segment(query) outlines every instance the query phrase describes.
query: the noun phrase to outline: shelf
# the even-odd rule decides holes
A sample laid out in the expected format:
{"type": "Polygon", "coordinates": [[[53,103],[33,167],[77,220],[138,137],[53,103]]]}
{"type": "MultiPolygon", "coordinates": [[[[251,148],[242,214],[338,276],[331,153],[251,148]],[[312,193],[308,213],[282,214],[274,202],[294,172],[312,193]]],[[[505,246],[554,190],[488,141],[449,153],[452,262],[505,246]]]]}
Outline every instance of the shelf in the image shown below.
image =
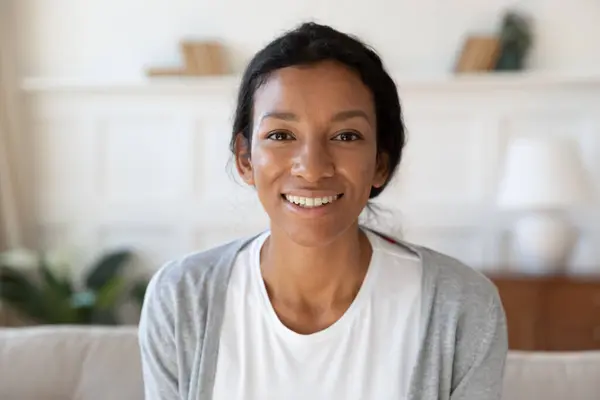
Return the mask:
{"type": "Polygon", "coordinates": [[[217,76],[219,77],[146,78],[127,80],[77,79],[63,78],[27,78],[22,81],[21,88],[25,93],[63,92],[122,93],[153,93],[160,94],[165,92],[182,93],[180,92],[199,93],[210,91],[235,90],[239,82],[239,76],[217,76]]]}
{"type": "MultiPolygon", "coordinates": [[[[153,78],[144,78],[128,80],[105,80],[31,77],[23,80],[21,87],[26,93],[65,92],[108,93],[157,94],[202,94],[208,92],[228,92],[237,90],[241,76],[235,75],[213,77],[153,78]]],[[[399,87],[400,91],[421,90],[475,90],[528,88],[569,87],[583,87],[587,89],[596,86],[600,89],[600,75],[573,75],[536,72],[527,72],[503,73],[487,73],[452,75],[420,76],[408,76],[400,74],[392,75],[399,87]]]]}

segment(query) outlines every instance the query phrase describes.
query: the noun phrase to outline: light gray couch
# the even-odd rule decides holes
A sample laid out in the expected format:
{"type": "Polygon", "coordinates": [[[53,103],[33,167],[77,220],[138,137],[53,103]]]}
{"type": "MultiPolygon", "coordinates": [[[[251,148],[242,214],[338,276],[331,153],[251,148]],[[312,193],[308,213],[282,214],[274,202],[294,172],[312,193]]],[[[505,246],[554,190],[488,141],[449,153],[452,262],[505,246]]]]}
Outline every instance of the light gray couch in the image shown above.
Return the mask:
{"type": "MultiPolygon", "coordinates": [[[[43,326],[31,328],[0,328],[0,400],[143,400],[143,384],[141,376],[136,327],[121,327],[115,328],[68,326],[43,326]]],[[[600,400],[600,351],[575,353],[523,353],[511,352],[508,357],[504,384],[504,400],[600,400]]]]}

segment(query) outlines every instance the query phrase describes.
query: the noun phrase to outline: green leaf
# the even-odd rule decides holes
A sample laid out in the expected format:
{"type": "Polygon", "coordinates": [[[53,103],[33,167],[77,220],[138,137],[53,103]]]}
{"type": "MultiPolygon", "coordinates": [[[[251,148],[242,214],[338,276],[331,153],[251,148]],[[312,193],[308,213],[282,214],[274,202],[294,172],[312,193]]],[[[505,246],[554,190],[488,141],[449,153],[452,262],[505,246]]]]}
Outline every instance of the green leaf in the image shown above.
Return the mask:
{"type": "Polygon", "coordinates": [[[119,324],[118,319],[114,310],[96,310],[94,314],[92,315],[90,323],[104,325],[115,325],[119,324]]]}
{"type": "Polygon", "coordinates": [[[25,275],[13,269],[5,267],[1,269],[0,278],[0,298],[10,304],[13,308],[38,322],[47,324],[70,323],[76,322],[76,315],[73,309],[70,305],[69,299],[64,290],[65,286],[54,278],[50,272],[42,267],[40,271],[42,278],[37,285],[25,275]]]}
{"type": "Polygon", "coordinates": [[[104,311],[114,309],[117,303],[119,297],[122,293],[125,285],[125,280],[119,276],[115,276],[108,282],[96,292],[96,309],[104,311]]]}
{"type": "Polygon", "coordinates": [[[76,309],[77,321],[78,324],[88,325],[93,323],[93,318],[94,312],[93,308],[87,307],[81,307],[76,309]]]}
{"type": "Polygon", "coordinates": [[[142,306],[144,301],[145,295],[147,288],[149,282],[146,280],[142,280],[135,282],[131,289],[130,294],[130,295],[135,301],[138,305],[140,307],[142,306]]]}
{"type": "Polygon", "coordinates": [[[51,323],[71,323],[76,321],[76,317],[75,312],[70,303],[70,298],[61,293],[56,291],[56,289],[47,285],[42,287],[42,292],[46,318],[51,323]]]}
{"type": "Polygon", "coordinates": [[[36,285],[30,281],[26,275],[12,268],[4,266],[0,268],[0,299],[4,301],[13,307],[18,311],[32,318],[41,322],[47,321],[46,307],[44,303],[44,298],[42,290],[36,285]]]}
{"type": "Polygon", "coordinates": [[[103,256],[91,270],[85,280],[86,288],[97,291],[105,285],[116,276],[118,276],[127,261],[129,261],[131,254],[129,251],[119,251],[103,256]]]}
{"type": "Polygon", "coordinates": [[[77,313],[71,305],[71,298],[73,290],[70,282],[65,278],[60,278],[56,277],[49,267],[47,259],[42,256],[39,268],[41,279],[44,304],[46,309],[47,319],[53,323],[73,323],[77,322],[77,313]]]}
{"type": "Polygon", "coordinates": [[[71,305],[74,310],[77,319],[77,323],[86,325],[91,324],[93,320],[93,316],[96,305],[96,295],[93,291],[85,290],[87,291],[78,292],[74,293],[71,299],[71,305]]]}
{"type": "Polygon", "coordinates": [[[40,265],[40,271],[44,282],[51,292],[55,293],[56,297],[61,297],[67,299],[71,297],[73,290],[70,282],[65,278],[60,279],[54,275],[48,266],[46,258],[42,258],[40,265]]]}

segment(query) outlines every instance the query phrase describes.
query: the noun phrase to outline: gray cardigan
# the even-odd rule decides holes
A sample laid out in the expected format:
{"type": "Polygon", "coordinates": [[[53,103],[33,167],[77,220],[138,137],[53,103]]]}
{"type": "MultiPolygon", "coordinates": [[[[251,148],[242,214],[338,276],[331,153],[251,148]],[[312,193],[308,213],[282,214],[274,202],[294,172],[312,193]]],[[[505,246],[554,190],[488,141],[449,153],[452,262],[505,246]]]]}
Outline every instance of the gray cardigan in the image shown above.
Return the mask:
{"type": "MultiPolygon", "coordinates": [[[[456,260],[426,248],[395,240],[398,245],[416,253],[422,261],[422,342],[417,362],[411,380],[408,400],[499,400],[501,396],[505,360],[508,348],[505,315],[497,290],[488,278],[456,260]]],[[[235,258],[241,248],[247,245],[253,238],[248,238],[235,241],[210,250],[189,255],[166,264],[153,276],[148,288],[139,326],[139,335],[146,400],[211,400],[216,369],[221,322],[223,318],[228,281],[235,258]]]]}

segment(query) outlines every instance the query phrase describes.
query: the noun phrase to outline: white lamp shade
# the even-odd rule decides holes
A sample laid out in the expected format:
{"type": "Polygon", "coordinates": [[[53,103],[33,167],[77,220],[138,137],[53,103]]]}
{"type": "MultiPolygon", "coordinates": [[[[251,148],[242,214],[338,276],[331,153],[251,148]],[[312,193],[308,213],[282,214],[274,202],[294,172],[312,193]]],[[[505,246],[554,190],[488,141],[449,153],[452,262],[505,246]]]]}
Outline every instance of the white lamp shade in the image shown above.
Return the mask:
{"type": "Polygon", "coordinates": [[[509,145],[498,197],[498,205],[503,208],[512,209],[559,209],[581,204],[588,200],[589,195],[585,171],[576,146],[570,139],[546,136],[517,137],[509,145]]]}

